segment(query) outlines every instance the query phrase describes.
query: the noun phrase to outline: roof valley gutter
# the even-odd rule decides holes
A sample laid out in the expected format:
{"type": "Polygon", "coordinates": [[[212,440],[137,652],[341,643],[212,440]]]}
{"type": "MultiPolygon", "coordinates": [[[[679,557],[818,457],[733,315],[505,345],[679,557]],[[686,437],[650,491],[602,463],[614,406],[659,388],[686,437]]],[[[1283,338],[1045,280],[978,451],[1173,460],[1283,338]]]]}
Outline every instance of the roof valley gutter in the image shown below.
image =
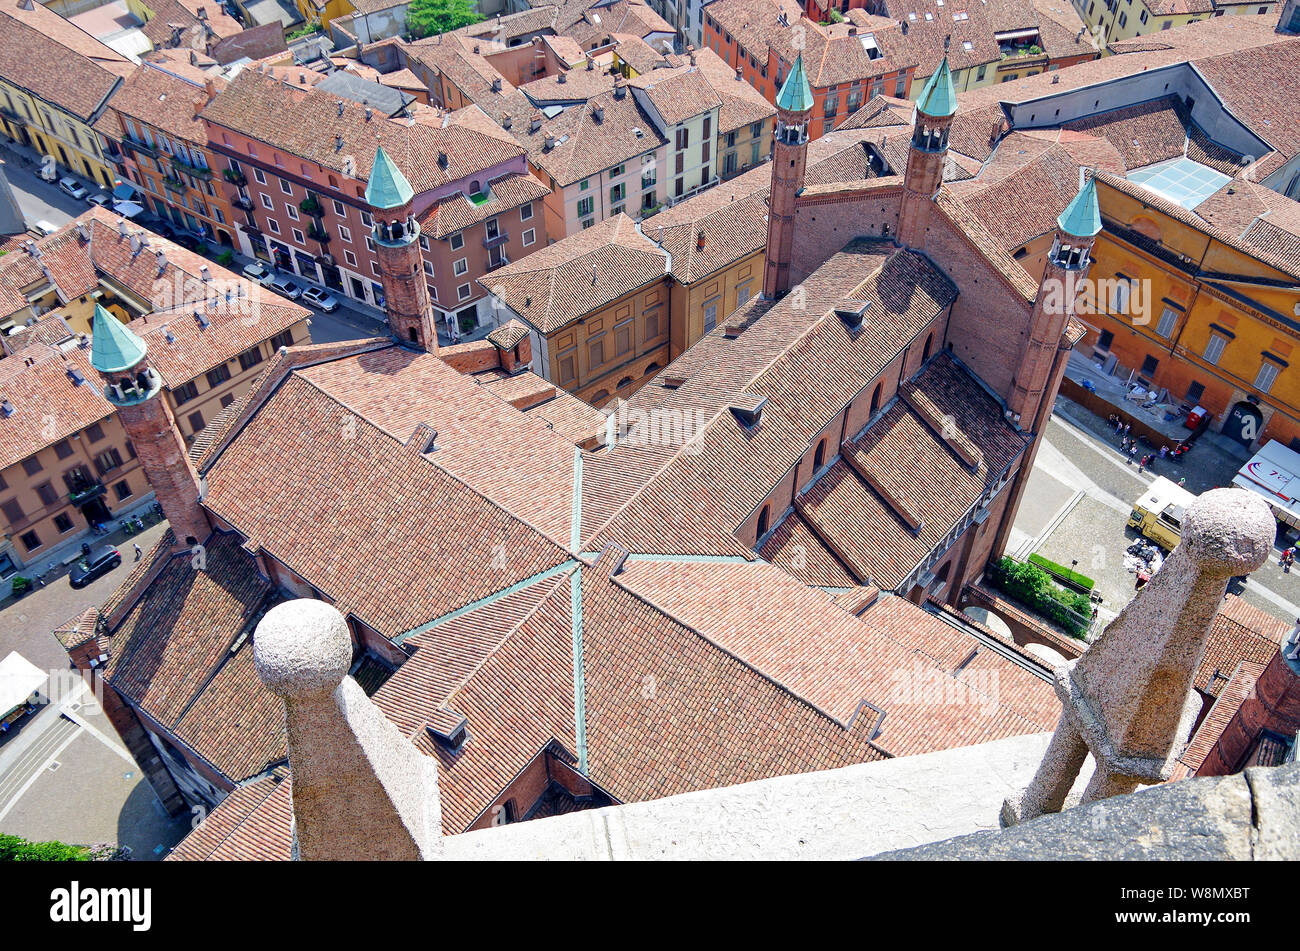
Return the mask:
{"type": "Polygon", "coordinates": [[[578,562],[577,569],[570,575],[573,658],[575,735],[575,741],[579,772],[585,776],[588,771],[586,726],[585,717],[585,681],[583,639],[583,626],[581,580],[582,565],[578,562]]]}
{"type": "Polygon", "coordinates": [[[1035,662],[1030,660],[995,638],[978,629],[972,624],[965,624],[960,620],[928,603],[924,603],[921,609],[931,614],[958,630],[968,634],[999,655],[1047,682],[1054,683],[1054,675],[1035,662]]]}
{"type": "Polygon", "coordinates": [[[570,551],[575,554],[580,551],[582,539],[581,532],[582,469],[583,465],[582,451],[580,447],[574,446],[574,453],[572,513],[570,541],[570,551]]]}

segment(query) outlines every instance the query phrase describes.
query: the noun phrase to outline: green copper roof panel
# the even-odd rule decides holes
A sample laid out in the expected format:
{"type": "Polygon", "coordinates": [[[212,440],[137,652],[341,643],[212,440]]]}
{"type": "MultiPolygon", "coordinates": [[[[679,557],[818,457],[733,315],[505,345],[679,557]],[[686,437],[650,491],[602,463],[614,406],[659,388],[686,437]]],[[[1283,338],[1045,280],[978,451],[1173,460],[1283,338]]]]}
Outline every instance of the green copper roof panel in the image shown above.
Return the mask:
{"type": "Polygon", "coordinates": [[[795,113],[808,111],[812,109],[814,103],[811,89],[807,80],[802,61],[802,53],[797,58],[791,71],[784,82],[778,95],[776,103],[777,107],[786,111],[795,113]]]}
{"type": "Polygon", "coordinates": [[[414,194],[413,190],[407,179],[380,145],[376,152],[366,189],[365,200],[371,206],[377,209],[388,209],[401,207],[411,200],[414,194]]]}
{"type": "Polygon", "coordinates": [[[1072,236],[1079,237],[1092,237],[1099,233],[1102,228],[1094,177],[1089,176],[1087,182],[1058,218],[1058,225],[1061,230],[1072,236]]]}
{"type": "Polygon", "coordinates": [[[933,117],[949,117],[955,114],[957,106],[957,97],[946,55],[938,67],[928,80],[918,100],[918,109],[926,115],[933,117]]]}
{"type": "Polygon", "coordinates": [[[91,364],[97,370],[108,373],[125,371],[139,363],[147,355],[147,346],[142,339],[101,306],[96,304],[92,326],[92,341],[91,364]]]}

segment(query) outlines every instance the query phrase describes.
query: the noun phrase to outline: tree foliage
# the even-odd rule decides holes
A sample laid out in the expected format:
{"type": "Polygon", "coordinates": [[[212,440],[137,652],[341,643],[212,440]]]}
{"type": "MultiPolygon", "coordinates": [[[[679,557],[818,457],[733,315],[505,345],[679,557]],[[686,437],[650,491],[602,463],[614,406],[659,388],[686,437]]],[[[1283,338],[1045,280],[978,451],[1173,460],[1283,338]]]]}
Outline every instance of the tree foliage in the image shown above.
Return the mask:
{"type": "Polygon", "coordinates": [[[35,843],[14,835],[0,834],[0,862],[90,861],[90,857],[87,849],[55,841],[41,842],[35,843]]]}
{"type": "Polygon", "coordinates": [[[443,33],[479,22],[485,18],[477,11],[474,0],[412,0],[407,11],[407,27],[414,37],[420,38],[443,33]]]}

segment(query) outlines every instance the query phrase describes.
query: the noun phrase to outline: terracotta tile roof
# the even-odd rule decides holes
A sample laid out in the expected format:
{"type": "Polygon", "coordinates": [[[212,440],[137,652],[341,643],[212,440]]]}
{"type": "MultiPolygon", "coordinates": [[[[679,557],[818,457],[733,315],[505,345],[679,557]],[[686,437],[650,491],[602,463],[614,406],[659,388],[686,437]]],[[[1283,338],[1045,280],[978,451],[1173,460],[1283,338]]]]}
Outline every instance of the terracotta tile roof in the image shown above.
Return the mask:
{"type": "MultiPolygon", "coordinates": [[[[733,340],[720,328],[688,351],[694,361],[689,379],[654,406],[657,413],[672,412],[695,421],[692,440],[684,446],[648,445],[634,441],[589,459],[584,470],[583,534],[596,548],[611,540],[635,550],[677,553],[743,554],[752,557],[733,534],[808,447],[823,427],[956,297],[953,285],[922,256],[868,240],[854,240],[803,283],[806,310],[795,306],[791,296],[778,302],[733,340]],[[768,396],[760,426],[747,432],[727,408],[740,392],[768,396]],[[832,309],[847,299],[872,302],[864,332],[851,336],[832,309]],[[822,384],[810,390],[804,381],[814,373],[822,384]]],[[[682,375],[676,361],[663,375],[682,375]]]]}
{"type": "MultiPolygon", "coordinates": [[[[189,733],[191,747],[206,759],[242,768],[258,758],[244,744],[274,753],[275,740],[265,734],[281,728],[248,704],[253,699],[251,664],[224,672],[224,668],[235,663],[230,649],[240,635],[255,624],[273,591],[239,547],[236,537],[217,534],[205,544],[206,567],[197,570],[188,551],[175,556],[135,602],[119,625],[111,630],[110,659],[105,671],[106,681],[166,729],[189,733]],[[184,722],[196,704],[206,712],[189,725],[184,722]],[[215,688],[219,694],[204,701],[203,695],[215,688]],[[239,697],[239,703],[232,705],[222,698],[239,697]]],[[[252,763],[251,773],[263,770],[267,762],[252,763]]],[[[232,780],[244,779],[247,773],[231,776],[232,780]]]]}
{"type": "Polygon", "coordinates": [[[521,85],[516,88],[525,95],[538,107],[560,103],[582,102],[614,88],[615,78],[605,69],[568,69],[521,85]]]}
{"type": "Polygon", "coordinates": [[[603,46],[612,32],[632,34],[645,38],[655,34],[666,34],[670,39],[675,30],[643,0],[603,0],[597,4],[587,0],[557,4],[558,13],[554,25],[557,32],[578,42],[585,51],[597,44],[603,46]]]}
{"type": "Polygon", "coordinates": [[[212,858],[214,852],[236,832],[253,811],[271,795],[283,781],[280,776],[273,774],[256,779],[238,787],[224,799],[166,856],[165,861],[200,861],[212,858]]]}
{"type": "Polygon", "coordinates": [[[91,368],[87,351],[74,347],[66,353],[48,344],[36,344],[26,348],[21,354],[0,359],[0,398],[14,407],[13,413],[0,419],[0,469],[13,465],[38,451],[111,416],[114,411],[98,387],[99,374],[91,368]],[[77,371],[84,382],[78,384],[69,377],[69,371],[77,371]],[[33,365],[26,365],[26,360],[35,360],[33,365]]]}
{"type": "Polygon", "coordinates": [[[470,201],[462,191],[432,204],[419,217],[422,234],[441,239],[472,225],[531,201],[537,201],[549,194],[549,190],[535,177],[526,173],[510,173],[487,182],[486,190],[493,197],[480,205],[470,201]]]}
{"type": "Polygon", "coordinates": [[[1265,665],[1278,650],[1283,638],[1291,630],[1290,626],[1234,595],[1228,595],[1213,621],[1207,646],[1194,680],[1194,686],[1201,691],[1212,696],[1218,695],[1240,662],[1265,665]]]}
{"type": "MultiPolygon", "coordinates": [[[[207,135],[203,122],[197,118],[194,106],[199,102],[206,102],[206,94],[203,85],[186,80],[148,64],[140,64],[124,81],[112,98],[110,110],[162,130],[166,133],[188,142],[206,145],[207,135]]],[[[218,90],[225,86],[225,80],[215,76],[212,80],[218,90]]],[[[119,126],[113,137],[121,139],[123,132],[119,126]]]]}
{"type": "Polygon", "coordinates": [[[620,801],[638,801],[795,772],[824,769],[882,758],[869,741],[872,721],[860,716],[850,730],[715,641],[638,597],[630,596],[620,575],[611,580],[597,567],[583,572],[583,652],[589,775],[620,801]]]}
{"type": "Polygon", "coordinates": [[[721,134],[740,129],[753,123],[766,120],[775,116],[775,107],[756,89],[746,81],[737,79],[734,72],[721,57],[708,47],[696,51],[698,71],[710,85],[721,101],[717,132],[721,134]]]}
{"type": "Polygon", "coordinates": [[[860,619],[834,604],[829,596],[806,586],[773,567],[761,563],[657,562],[643,560],[626,563],[617,581],[849,728],[861,716],[874,723],[879,713],[862,705],[866,702],[886,712],[875,744],[896,755],[916,753],[1051,728],[1060,710],[1051,684],[1042,677],[1025,671],[1024,687],[1046,715],[1027,722],[1005,706],[999,695],[1009,684],[981,683],[968,664],[957,668],[972,652],[993,659],[989,671],[997,671],[999,681],[1010,676],[1011,665],[970,636],[940,621],[900,642],[897,632],[921,622],[914,606],[890,608],[889,603],[902,600],[886,595],[860,619]],[[931,691],[918,688],[932,679],[947,684],[954,709],[937,714],[931,691]]]}
{"type": "Polygon", "coordinates": [[[573,446],[549,430],[542,421],[519,415],[503,398],[488,394],[471,379],[463,376],[434,355],[414,353],[399,347],[391,347],[347,360],[337,360],[298,370],[295,374],[394,439],[405,442],[420,423],[430,424],[437,432],[436,449],[422,457],[554,540],[569,541],[573,486],[573,446]],[[503,450],[522,463],[509,469],[498,464],[503,450]]]}
{"type": "Polygon", "coordinates": [[[511,319],[487,335],[487,339],[498,347],[504,350],[513,348],[528,335],[528,328],[521,321],[511,319]]]}
{"type": "Polygon", "coordinates": [[[820,587],[850,588],[858,585],[857,579],[840,558],[825,545],[804,520],[798,517],[785,517],[770,533],[759,549],[759,554],[764,560],[776,565],[808,584],[820,587]]]}
{"type": "MultiPolygon", "coordinates": [[[[991,161],[977,177],[969,181],[949,184],[950,191],[961,198],[969,211],[980,219],[1002,248],[1011,252],[1038,236],[1054,231],[1058,214],[1079,191],[1081,170],[1101,160],[1107,170],[1124,173],[1123,163],[1115,149],[1104,139],[1094,139],[1077,149],[1078,142],[1063,143],[1038,134],[1013,133],[1000,144],[991,161]]],[[[1053,136],[1073,136],[1078,134],[1054,129],[1053,136]]]]}
{"type": "Polygon", "coordinates": [[[95,118],[121,79],[122,66],[129,64],[118,56],[115,61],[91,57],[73,47],[64,45],[38,28],[16,19],[8,6],[0,14],[0,32],[4,32],[5,40],[0,46],[0,76],[85,122],[95,118]]]}
{"type": "Polygon", "coordinates": [[[265,771],[269,765],[286,760],[287,752],[283,703],[262,685],[254,667],[252,642],[245,642],[226,660],[174,727],[174,735],[229,778],[241,780],[265,771]]]}
{"type": "Polygon", "coordinates": [[[1246,699],[1254,693],[1256,684],[1265,667],[1264,663],[1254,663],[1244,660],[1239,662],[1220,684],[1214,702],[1197,728],[1183,753],[1178,758],[1173,778],[1178,779],[1194,775],[1201,767],[1246,699]]]}
{"type": "Polygon", "coordinates": [[[520,144],[528,150],[530,162],[561,186],[566,186],[658,148],[666,143],[650,116],[639,106],[635,94],[627,93],[620,99],[611,91],[592,96],[586,103],[565,108],[556,118],[543,121],[536,132],[531,131],[531,115],[515,116],[511,131],[520,144]],[[601,121],[597,122],[594,111],[597,107],[603,110],[601,121]],[[547,136],[553,140],[552,149],[545,148],[547,136]]]}
{"type": "Polygon", "coordinates": [[[243,26],[225,12],[220,4],[180,0],[145,0],[143,5],[153,13],[140,29],[155,47],[182,46],[204,50],[210,42],[235,36],[243,31],[243,26]],[[173,43],[174,27],[182,27],[177,43],[173,43]],[[196,13],[201,8],[205,10],[205,18],[201,19],[196,13]]]}
{"type": "Polygon", "coordinates": [[[367,179],[377,147],[381,145],[410,181],[417,194],[471,176],[523,154],[508,134],[486,121],[478,123],[474,106],[454,113],[443,128],[443,115],[434,115],[418,104],[411,107],[416,123],[374,115],[367,121],[365,106],[321,92],[293,87],[253,69],[244,69],[201,113],[207,122],[245,134],[268,145],[340,173],[350,168],[359,182],[367,179]],[[447,170],[428,158],[442,152],[450,156],[447,170]],[[336,145],[336,136],[342,136],[342,147],[336,145]]]}
{"type": "Polygon", "coordinates": [[[855,439],[844,445],[842,459],[795,503],[798,514],[849,565],[858,581],[890,589],[898,587],[993,486],[1025,447],[1025,440],[1002,419],[1001,407],[944,352],[904,389],[901,397],[855,439]],[[944,422],[940,431],[913,406],[930,403],[944,422]],[[972,447],[978,462],[973,468],[963,458],[972,447]],[[954,429],[961,439],[950,438],[954,429]]]}
{"type": "Polygon", "coordinates": [[[637,229],[634,220],[622,213],[538,250],[484,277],[481,282],[526,322],[546,335],[639,287],[662,279],[667,272],[668,256],[637,229]]]}
{"type": "Polygon", "coordinates": [[[629,88],[636,91],[632,95],[643,95],[667,124],[674,125],[721,107],[723,101],[711,84],[697,67],[685,66],[672,69],[661,69],[642,74],[628,81],[629,88]]]}
{"type": "Polygon", "coordinates": [[[573,688],[573,630],[567,574],[542,581],[467,616],[463,616],[410,639],[416,654],[374,695],[375,702],[422,751],[437,758],[444,832],[451,834],[465,830],[537,753],[554,741],[571,750],[575,744],[573,688]],[[425,724],[465,719],[470,739],[454,753],[430,735],[425,724]]]}
{"type": "Polygon", "coordinates": [[[52,633],[61,646],[69,651],[100,635],[99,625],[100,615],[98,608],[89,608],[60,625],[52,633]]]}
{"type": "Polygon", "coordinates": [[[589,404],[563,391],[557,391],[555,397],[528,409],[526,413],[546,421],[557,434],[576,445],[583,445],[593,440],[602,439],[606,431],[607,417],[589,404]]]}
{"type": "MultiPolygon", "coordinates": [[[[535,476],[527,467],[509,470],[479,462],[487,454],[497,459],[508,433],[491,425],[510,423],[508,404],[449,390],[441,401],[429,387],[440,378],[427,364],[437,363],[459,380],[459,376],[431,355],[422,359],[395,347],[343,361],[344,368],[324,365],[312,381],[296,372],[285,379],[206,469],[209,489],[206,505],[261,547],[380,633],[395,636],[566,560],[566,551],[453,475],[463,465],[474,484],[535,514],[530,506],[560,508],[567,526],[570,505],[556,506],[560,472],[530,487],[521,484],[535,476]],[[440,449],[427,456],[404,444],[425,415],[434,421],[440,449]],[[405,434],[396,436],[365,416],[382,400],[393,398],[396,386],[404,403],[377,417],[384,425],[401,425],[405,434]],[[358,557],[354,539],[364,536],[372,557],[358,557]],[[464,570],[432,571],[430,565],[460,565],[464,570]],[[395,372],[394,359],[415,367],[409,372],[395,372]],[[430,532],[436,522],[447,530],[430,532]]],[[[558,446],[571,473],[573,449],[537,422],[524,418],[510,427],[550,459],[558,457],[558,446]]],[[[478,392],[476,384],[464,378],[462,386],[478,392]]]]}

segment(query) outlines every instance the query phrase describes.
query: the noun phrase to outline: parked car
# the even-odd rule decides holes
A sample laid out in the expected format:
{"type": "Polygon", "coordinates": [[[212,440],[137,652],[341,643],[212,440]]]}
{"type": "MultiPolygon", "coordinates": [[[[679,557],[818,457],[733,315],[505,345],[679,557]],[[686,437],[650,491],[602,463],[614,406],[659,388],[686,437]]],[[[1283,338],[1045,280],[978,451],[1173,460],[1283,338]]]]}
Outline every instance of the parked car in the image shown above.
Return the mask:
{"type": "Polygon", "coordinates": [[[54,234],[59,229],[53,224],[44,219],[36,221],[32,228],[42,235],[47,236],[54,234]]]}
{"type": "Polygon", "coordinates": [[[260,284],[266,286],[276,278],[276,273],[259,262],[253,262],[244,266],[241,272],[243,276],[260,284]]]}
{"type": "Polygon", "coordinates": [[[88,195],[88,191],[83,184],[76,179],[71,177],[64,177],[59,180],[58,185],[59,189],[71,197],[78,200],[84,200],[88,195]]]}
{"type": "Polygon", "coordinates": [[[324,312],[332,312],[338,309],[340,305],[339,301],[327,291],[313,287],[308,287],[302,294],[303,301],[324,312]]]}
{"type": "Polygon", "coordinates": [[[302,294],[302,289],[288,277],[277,275],[275,278],[265,285],[266,286],[291,300],[297,300],[302,294]]]}
{"type": "Polygon", "coordinates": [[[75,589],[83,588],[121,564],[121,557],[119,551],[110,547],[105,547],[92,552],[89,556],[82,558],[73,568],[69,576],[70,586],[75,589]]]}
{"type": "Polygon", "coordinates": [[[88,204],[100,207],[107,207],[112,200],[112,196],[106,192],[101,191],[88,196],[86,200],[88,204]]]}

